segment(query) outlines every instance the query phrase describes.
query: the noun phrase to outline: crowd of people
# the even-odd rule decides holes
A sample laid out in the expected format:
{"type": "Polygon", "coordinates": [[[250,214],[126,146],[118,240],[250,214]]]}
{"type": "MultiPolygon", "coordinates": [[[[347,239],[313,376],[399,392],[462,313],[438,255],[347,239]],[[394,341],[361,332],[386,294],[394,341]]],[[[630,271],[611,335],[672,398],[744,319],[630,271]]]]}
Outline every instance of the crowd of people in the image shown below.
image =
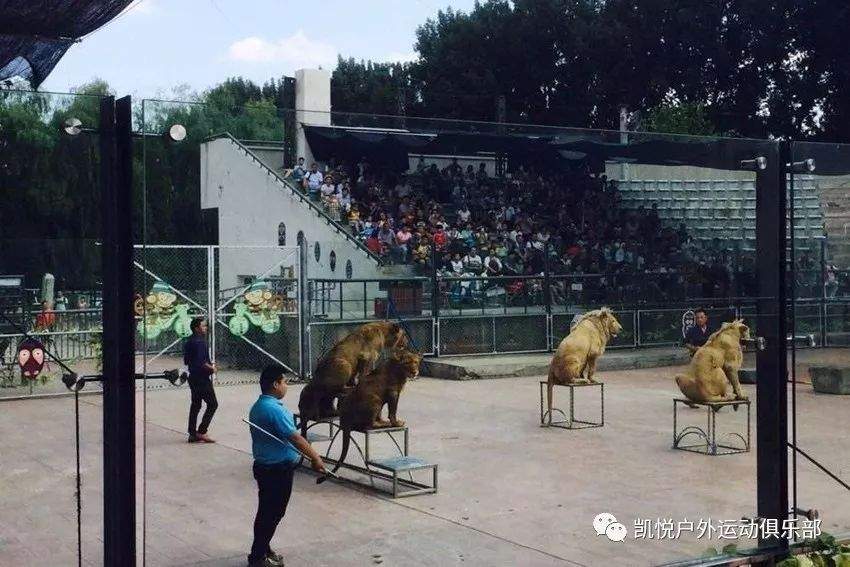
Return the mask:
{"type": "Polygon", "coordinates": [[[691,238],[683,223],[676,228],[661,224],[657,207],[630,209],[622,207],[616,181],[582,167],[550,171],[521,166],[506,175],[494,175],[485,163],[461,165],[456,158],[442,169],[421,157],[413,171],[397,172],[372,167],[364,157],[355,165],[330,161],[322,172],[315,163],[308,170],[301,159],[291,175],[335,219],[347,225],[371,252],[390,263],[416,264],[424,273],[431,273],[435,266],[442,279],[459,279],[450,289],[460,299],[476,295],[495,285],[485,280],[498,277],[502,288],[537,293],[535,282],[511,283],[504,276],[538,276],[548,271],[553,302],[563,302],[576,295],[613,301],[641,293],[663,301],[685,293],[692,297],[717,297],[757,293],[753,257],[721,245],[720,238],[711,244],[691,238]]]}

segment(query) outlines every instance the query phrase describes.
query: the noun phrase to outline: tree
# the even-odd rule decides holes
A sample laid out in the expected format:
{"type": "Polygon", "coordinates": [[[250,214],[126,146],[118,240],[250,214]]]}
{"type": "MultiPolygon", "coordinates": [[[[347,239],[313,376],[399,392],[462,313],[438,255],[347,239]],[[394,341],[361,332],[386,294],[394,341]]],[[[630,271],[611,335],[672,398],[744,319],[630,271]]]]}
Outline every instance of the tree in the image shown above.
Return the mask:
{"type": "Polygon", "coordinates": [[[377,65],[342,59],[334,76],[333,105],[335,110],[396,113],[398,93],[403,84],[406,112],[413,115],[494,121],[497,97],[505,95],[509,121],[617,129],[620,105],[636,110],[661,108],[672,91],[683,104],[701,108],[713,131],[749,137],[782,136],[847,139],[850,122],[850,71],[841,48],[843,35],[850,26],[850,7],[825,0],[779,0],[769,4],[723,0],[718,2],[650,0],[489,0],[478,3],[468,13],[446,9],[422,24],[416,34],[417,61],[402,66],[398,75],[390,63],[377,65]],[[392,68],[392,81],[386,80],[392,68]]]}
{"type": "Polygon", "coordinates": [[[649,132],[711,136],[717,135],[715,129],[704,106],[698,103],[679,103],[667,101],[651,109],[644,120],[642,129],[649,132]]]}

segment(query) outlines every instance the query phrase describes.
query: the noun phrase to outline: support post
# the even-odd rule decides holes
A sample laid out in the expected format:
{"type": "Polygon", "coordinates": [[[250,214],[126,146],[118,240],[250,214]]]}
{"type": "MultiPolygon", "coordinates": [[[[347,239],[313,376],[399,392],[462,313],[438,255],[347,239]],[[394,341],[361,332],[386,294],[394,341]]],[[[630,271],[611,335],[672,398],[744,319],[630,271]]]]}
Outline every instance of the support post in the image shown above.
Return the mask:
{"type": "Polygon", "coordinates": [[[132,207],[133,201],[132,165],[133,161],[131,100],[128,96],[115,101],[114,97],[105,97],[101,103],[101,124],[100,133],[103,240],[103,384],[104,565],[132,566],[136,565],[135,416],[134,330],[132,265],[133,259],[132,207]]]}
{"type": "MultiPolygon", "coordinates": [[[[786,217],[787,207],[786,184],[790,150],[788,142],[763,145],[767,168],[757,172],[756,187],[756,224],[757,268],[759,291],[757,306],[759,335],[765,338],[765,349],[757,351],[757,469],[757,510],[759,519],[776,519],[780,525],[788,516],[788,436],[786,310],[786,217]]],[[[760,539],[759,547],[787,549],[789,540],[781,538],[760,539]]]]}
{"type": "Polygon", "coordinates": [[[544,245],[544,298],[546,313],[547,350],[551,351],[553,347],[552,316],[552,302],[551,285],[550,262],[550,244],[548,240],[544,245]]]}
{"type": "Polygon", "coordinates": [[[310,351],[309,322],[311,318],[311,305],[310,290],[308,289],[307,258],[307,248],[306,239],[302,239],[298,242],[299,252],[298,295],[300,350],[300,371],[302,380],[307,378],[311,374],[310,351]]]}
{"type": "Polygon", "coordinates": [[[440,287],[438,265],[438,252],[435,244],[431,246],[431,284],[432,288],[431,295],[431,307],[432,323],[433,351],[435,356],[439,356],[439,320],[440,298],[440,287]]]}

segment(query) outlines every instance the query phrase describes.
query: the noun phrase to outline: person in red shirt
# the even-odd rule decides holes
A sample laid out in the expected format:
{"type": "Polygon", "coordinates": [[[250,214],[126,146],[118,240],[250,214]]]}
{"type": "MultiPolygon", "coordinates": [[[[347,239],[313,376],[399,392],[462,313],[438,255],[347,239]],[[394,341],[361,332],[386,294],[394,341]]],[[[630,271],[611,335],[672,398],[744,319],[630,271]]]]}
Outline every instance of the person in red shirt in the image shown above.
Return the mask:
{"type": "Polygon", "coordinates": [[[377,255],[381,255],[382,247],[380,241],[378,240],[377,233],[373,232],[366,240],[366,245],[369,250],[373,253],[377,255]]]}
{"type": "Polygon", "coordinates": [[[442,250],[445,246],[447,244],[448,238],[443,225],[438,225],[437,229],[433,235],[433,240],[437,250],[442,250]]]}
{"type": "Polygon", "coordinates": [[[42,310],[36,315],[36,330],[48,330],[55,322],[55,315],[48,300],[44,300],[42,303],[42,310]]]}

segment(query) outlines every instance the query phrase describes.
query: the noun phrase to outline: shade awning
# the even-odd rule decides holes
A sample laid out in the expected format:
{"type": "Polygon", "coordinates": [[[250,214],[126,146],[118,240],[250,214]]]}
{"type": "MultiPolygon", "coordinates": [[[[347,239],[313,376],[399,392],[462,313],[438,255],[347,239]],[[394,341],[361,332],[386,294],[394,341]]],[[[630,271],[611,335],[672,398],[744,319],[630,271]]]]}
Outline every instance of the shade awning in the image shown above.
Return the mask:
{"type": "Polygon", "coordinates": [[[42,83],[74,42],[99,28],[117,16],[130,4],[133,0],[49,0],[38,2],[23,2],[19,0],[0,0],[0,80],[16,77],[27,79],[34,89],[42,83]]]}
{"type": "Polygon", "coordinates": [[[304,125],[305,134],[314,156],[319,160],[367,158],[374,163],[395,164],[403,170],[408,167],[408,154],[446,155],[484,155],[501,154],[515,160],[562,160],[573,163],[582,161],[593,164],[608,162],[674,166],[690,166],[729,170],[742,170],[741,162],[768,154],[774,142],[747,139],[667,136],[661,134],[629,133],[627,142],[618,141],[621,133],[577,130],[547,136],[518,134],[492,134],[488,133],[372,131],[343,127],[304,125]]]}

